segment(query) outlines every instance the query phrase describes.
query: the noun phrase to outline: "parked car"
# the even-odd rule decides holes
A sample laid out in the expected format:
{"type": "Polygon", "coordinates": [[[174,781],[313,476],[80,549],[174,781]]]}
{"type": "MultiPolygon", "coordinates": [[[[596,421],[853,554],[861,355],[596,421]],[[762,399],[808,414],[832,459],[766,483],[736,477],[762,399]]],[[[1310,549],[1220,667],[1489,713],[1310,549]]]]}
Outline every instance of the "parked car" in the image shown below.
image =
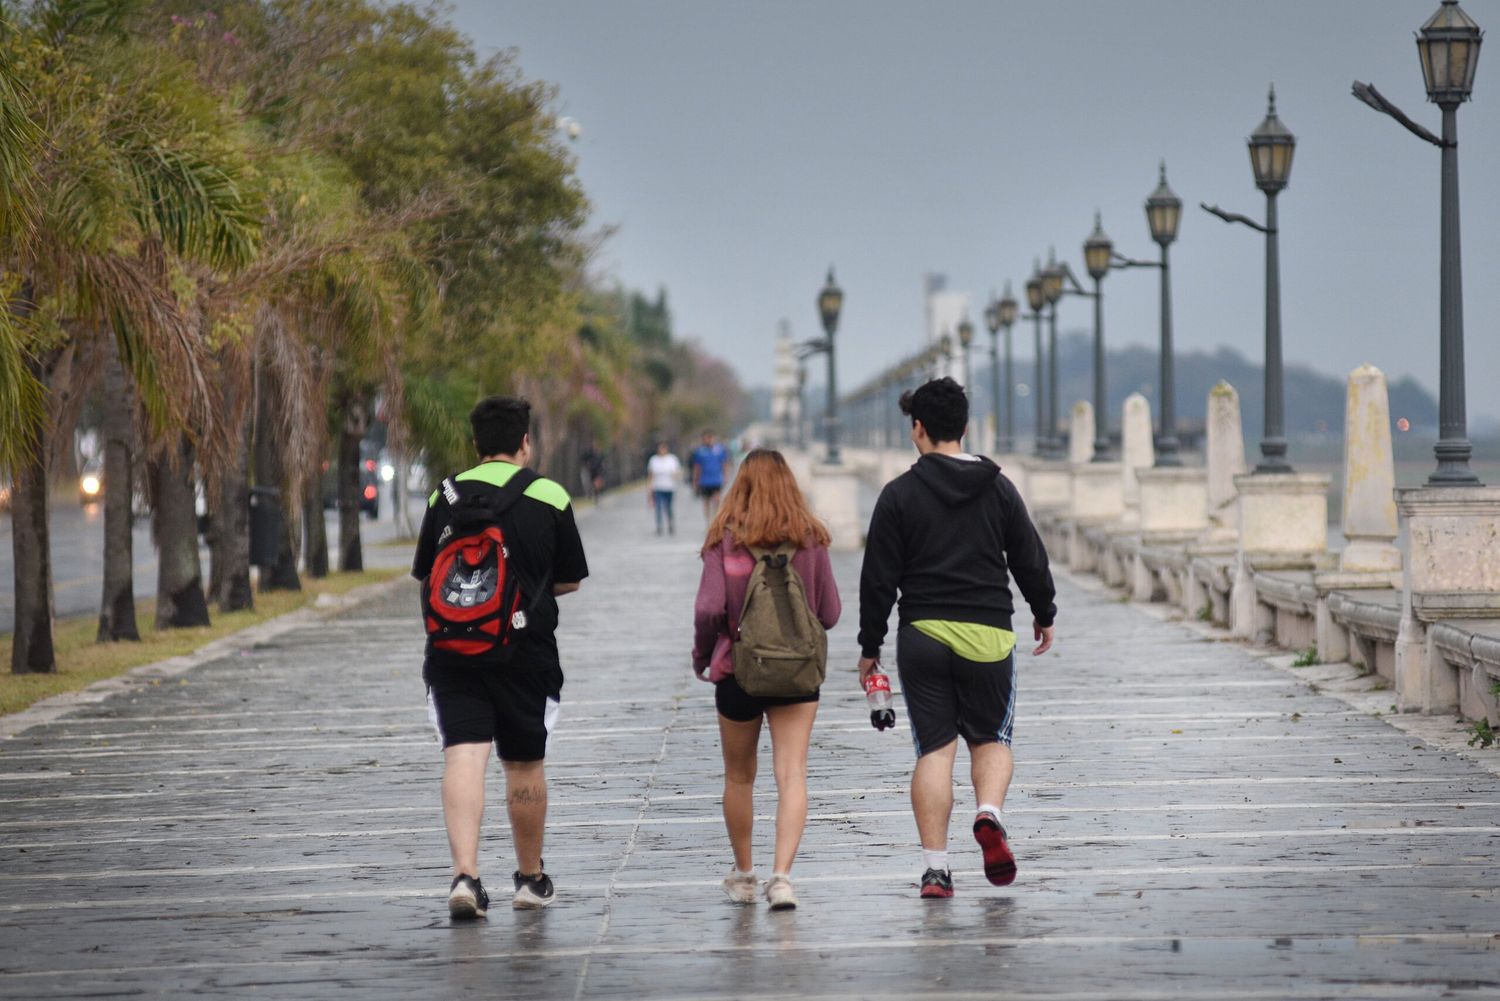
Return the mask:
{"type": "MultiPolygon", "coordinates": [[[[366,457],[361,460],[359,472],[360,495],[359,500],[360,510],[367,515],[370,520],[377,520],[379,511],[379,478],[378,465],[375,459],[366,457]]],[[[338,502],[337,471],[329,462],[323,464],[322,491],[323,507],[328,510],[336,509],[338,502]]]]}

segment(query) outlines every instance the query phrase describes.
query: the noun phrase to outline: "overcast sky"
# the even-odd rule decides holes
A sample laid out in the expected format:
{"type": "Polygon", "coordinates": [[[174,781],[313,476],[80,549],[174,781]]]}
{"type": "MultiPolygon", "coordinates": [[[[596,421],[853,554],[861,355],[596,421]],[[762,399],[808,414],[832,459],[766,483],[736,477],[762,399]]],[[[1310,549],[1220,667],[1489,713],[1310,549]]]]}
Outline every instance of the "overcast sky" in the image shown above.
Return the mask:
{"type": "MultiPolygon", "coordinates": [[[[1275,81],[1281,118],[1299,140],[1290,185],[1280,198],[1285,358],[1339,376],[1366,361],[1436,389],[1438,360],[1438,151],[1349,96],[1352,79],[1369,81],[1416,119],[1437,130],[1440,112],[1426,101],[1412,32],[1437,8],[1437,0],[974,0],[753,0],[457,0],[453,16],[484,54],[514,47],[523,73],[559,87],[557,111],[582,123],[577,166],[599,225],[616,227],[597,269],[633,288],[667,287],[678,330],[731,362],[748,385],[768,384],[776,321],[788,316],[798,337],[816,335],[815,294],[831,262],[847,295],[839,335],[841,384],[849,388],[920,344],[922,325],[921,274],[934,270],[981,300],[1011,277],[1018,293],[1035,257],[1054,245],[1082,276],[1081,249],[1096,208],[1120,251],[1154,257],[1142,207],[1162,159],[1185,208],[1179,240],[1172,248],[1176,343],[1183,349],[1231,346],[1258,360],[1263,346],[1264,237],[1201,212],[1200,200],[1260,218],[1265,200],[1254,186],[1244,140],[1264,116],[1267,85],[1275,81]]],[[[1473,100],[1459,111],[1470,418],[1500,419],[1500,33],[1482,50],[1473,100]]],[[[1156,272],[1123,271],[1106,278],[1106,336],[1111,345],[1157,343],[1156,272]]],[[[1480,27],[1500,30],[1500,0],[1464,0],[1480,27]]],[[[1088,303],[1064,300],[1061,329],[1089,329],[1088,303]]]]}

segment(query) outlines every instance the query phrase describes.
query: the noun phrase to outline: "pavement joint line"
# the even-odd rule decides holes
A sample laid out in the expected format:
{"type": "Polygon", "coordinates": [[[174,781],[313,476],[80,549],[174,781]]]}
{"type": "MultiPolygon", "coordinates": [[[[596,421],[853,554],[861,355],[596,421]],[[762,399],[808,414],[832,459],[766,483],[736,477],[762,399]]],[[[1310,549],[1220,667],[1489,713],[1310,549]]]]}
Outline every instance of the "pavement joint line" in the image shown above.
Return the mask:
{"type": "MultiPolygon", "coordinates": [[[[1282,938],[1320,942],[1353,942],[1363,945],[1393,943],[1465,945],[1495,942],[1500,933],[1485,931],[1441,932],[1387,931],[1359,933],[1303,933],[1289,936],[1278,932],[1191,935],[1187,934],[985,936],[943,938],[923,936],[881,939],[832,939],[721,944],[698,943],[688,944],[658,942],[644,945],[626,945],[529,948],[470,954],[461,957],[404,955],[384,962],[424,966],[483,963],[521,959],[539,961],[578,958],[677,955],[827,953],[950,948],[976,949],[997,947],[1170,945],[1197,942],[1260,942],[1282,938]]],[[[0,980],[92,976],[118,976],[130,973],[151,973],[166,969],[177,971],[301,968],[331,963],[328,956],[277,960],[205,961],[81,969],[77,967],[31,971],[0,971],[0,980]]],[[[365,962],[382,962],[378,955],[366,957],[365,962]]]]}
{"type": "MultiPolygon", "coordinates": [[[[1256,802],[1167,804],[1144,804],[1124,806],[1006,806],[1004,815],[1084,815],[1097,814],[1243,812],[1270,810],[1343,810],[1347,809],[1424,810],[1479,809],[1500,807],[1500,801],[1383,801],[1263,803],[1256,802]]],[[[326,817],[432,813],[430,805],[296,810],[290,809],[188,814],[174,814],[0,821],[0,829],[16,831],[55,827],[229,821],[256,821],[326,817]]],[[[592,810],[607,806],[650,806],[649,796],[642,796],[599,800],[549,801],[549,810],[592,810]]],[[[905,789],[871,789],[809,793],[809,801],[852,795],[878,795],[896,799],[905,789]]],[[[718,801],[718,794],[673,795],[666,803],[718,801]]],[[[757,790],[755,798],[769,800],[777,796],[773,790],[757,790]]],[[[954,786],[955,793],[965,792],[967,786],[954,786]]],[[[0,882],[9,877],[0,873],[0,882]]]]}
{"type": "MultiPolygon", "coordinates": [[[[1380,838],[1393,836],[1491,834],[1500,837],[1500,820],[1493,824],[1465,826],[1431,825],[1286,829],[1279,830],[1191,831],[1155,834],[1097,833],[1084,835],[1037,837],[1029,839],[1032,844],[1092,844],[1145,843],[1195,839],[1214,840],[1316,839],[1321,838],[1380,838]]],[[[32,851],[36,850],[128,844],[226,843],[310,839],[334,839],[445,834],[445,827],[427,827],[334,831],[270,831],[233,834],[191,834],[151,837],[120,837],[103,839],[1,844],[0,849],[32,851]]],[[[649,820],[617,819],[548,822],[549,829],[579,829],[597,827],[630,827],[633,833],[643,828],[705,826],[722,827],[722,817],[715,815],[685,817],[662,817],[649,820]]],[[[808,824],[910,816],[910,808],[896,810],[842,811],[808,815],[808,824]]],[[[756,813],[756,823],[774,823],[775,813],[756,813]]],[[[491,826],[494,831],[509,830],[509,823],[495,822],[491,826]]]]}
{"type": "MultiPolygon", "coordinates": [[[[595,941],[596,946],[601,945],[608,935],[612,921],[615,886],[621,874],[629,864],[637,846],[642,823],[651,804],[651,797],[662,762],[666,760],[667,747],[681,713],[681,702],[674,702],[672,713],[662,730],[662,739],[635,817],[628,840],[617,866],[611,874],[605,897],[602,919],[595,941]]],[[[586,957],[577,975],[574,995],[575,1001],[580,1001],[586,987],[590,962],[586,957]]]]}

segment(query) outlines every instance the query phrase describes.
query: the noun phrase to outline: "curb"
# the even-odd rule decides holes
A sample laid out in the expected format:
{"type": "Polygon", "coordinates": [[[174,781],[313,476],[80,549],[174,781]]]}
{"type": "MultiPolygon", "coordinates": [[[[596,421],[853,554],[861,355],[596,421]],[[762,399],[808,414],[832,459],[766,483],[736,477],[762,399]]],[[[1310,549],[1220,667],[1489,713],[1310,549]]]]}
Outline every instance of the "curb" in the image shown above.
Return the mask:
{"type": "Polygon", "coordinates": [[[63,693],[38,701],[26,709],[0,717],[0,740],[14,738],[27,729],[51,722],[82,707],[97,704],[113,696],[162,680],[178,677],[204,664],[282,635],[306,624],[324,619],[393,593],[409,582],[409,577],[399,576],[390,579],[356,587],[342,595],[321,595],[309,606],[281,615],[214,640],[192,652],[136,667],[114,677],[101,680],[77,691],[63,693]]]}

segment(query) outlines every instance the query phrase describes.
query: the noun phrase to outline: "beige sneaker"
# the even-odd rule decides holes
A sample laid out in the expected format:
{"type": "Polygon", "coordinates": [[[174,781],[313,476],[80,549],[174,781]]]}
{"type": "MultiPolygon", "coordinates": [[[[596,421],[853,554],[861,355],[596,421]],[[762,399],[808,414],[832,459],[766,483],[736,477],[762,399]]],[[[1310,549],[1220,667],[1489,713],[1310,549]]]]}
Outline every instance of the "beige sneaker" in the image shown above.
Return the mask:
{"type": "Polygon", "coordinates": [[[766,882],[765,895],[772,910],[787,910],[796,908],[798,903],[792,884],[788,876],[780,874],[775,874],[766,882]]]}
{"type": "Polygon", "coordinates": [[[743,873],[732,871],[722,882],[722,889],[730,901],[737,904],[753,904],[756,899],[759,881],[753,872],[743,873]]]}

